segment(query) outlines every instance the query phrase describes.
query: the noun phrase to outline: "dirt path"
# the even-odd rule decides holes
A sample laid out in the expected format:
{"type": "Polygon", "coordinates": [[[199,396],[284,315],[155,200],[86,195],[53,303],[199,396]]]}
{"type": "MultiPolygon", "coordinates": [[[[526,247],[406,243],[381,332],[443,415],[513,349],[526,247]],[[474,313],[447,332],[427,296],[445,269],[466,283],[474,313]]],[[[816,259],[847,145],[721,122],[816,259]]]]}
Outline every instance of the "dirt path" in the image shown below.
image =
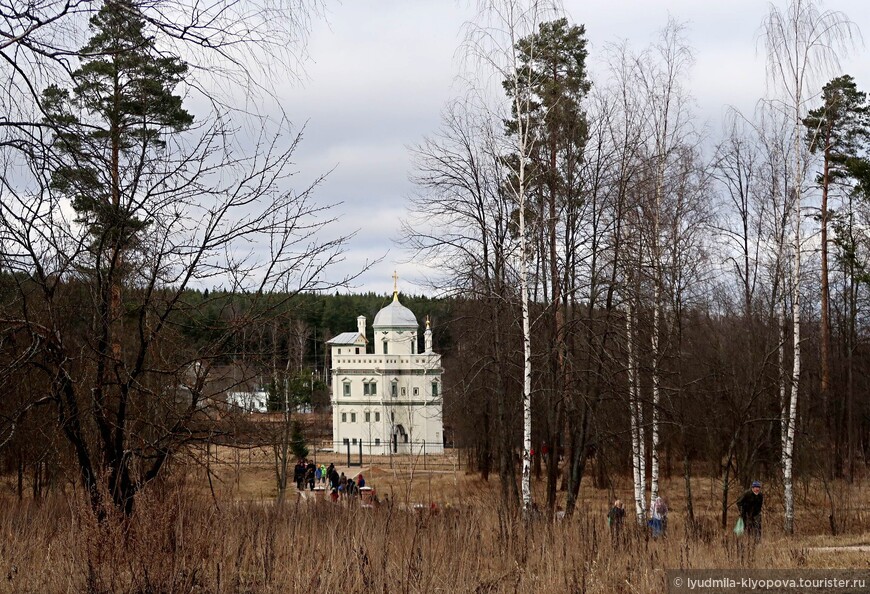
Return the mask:
{"type": "Polygon", "coordinates": [[[834,546],[810,547],[808,550],[812,552],[821,553],[859,552],[870,552],[870,545],[849,545],[847,546],[834,546]]]}

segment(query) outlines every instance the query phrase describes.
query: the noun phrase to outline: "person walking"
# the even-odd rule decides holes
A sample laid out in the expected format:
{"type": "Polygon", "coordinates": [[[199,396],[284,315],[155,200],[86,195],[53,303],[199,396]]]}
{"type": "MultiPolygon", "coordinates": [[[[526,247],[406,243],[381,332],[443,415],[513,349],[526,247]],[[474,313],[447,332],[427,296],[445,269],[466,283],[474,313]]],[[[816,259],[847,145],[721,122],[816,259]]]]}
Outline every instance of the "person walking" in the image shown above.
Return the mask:
{"type": "Polygon", "coordinates": [[[304,463],[304,461],[300,459],[294,468],[294,481],[296,484],[297,490],[302,491],[303,489],[303,483],[306,469],[304,463]]]}
{"type": "Polygon", "coordinates": [[[338,485],[337,474],[335,468],[334,463],[330,463],[329,467],[326,470],[327,485],[331,489],[337,489],[338,485]]]}
{"type": "Polygon", "coordinates": [[[305,483],[309,490],[314,490],[315,482],[315,478],[316,468],[313,462],[309,461],[306,467],[305,472],[305,483]]]}
{"type": "Polygon", "coordinates": [[[744,524],[744,530],[751,536],[756,543],[760,542],[762,533],[762,520],[763,494],[761,491],[762,484],[758,481],[753,481],[750,488],[739,497],[736,503],[740,516],[744,524]]]}

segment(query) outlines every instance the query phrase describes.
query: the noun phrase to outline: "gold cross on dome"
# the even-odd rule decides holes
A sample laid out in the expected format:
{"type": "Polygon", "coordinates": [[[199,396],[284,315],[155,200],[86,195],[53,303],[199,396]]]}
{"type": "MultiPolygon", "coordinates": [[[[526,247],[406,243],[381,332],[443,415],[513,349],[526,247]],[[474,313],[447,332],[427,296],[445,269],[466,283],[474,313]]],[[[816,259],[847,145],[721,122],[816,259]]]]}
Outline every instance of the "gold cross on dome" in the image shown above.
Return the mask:
{"type": "Polygon", "coordinates": [[[394,275],[393,273],[392,277],[394,281],[394,300],[396,300],[397,299],[398,291],[397,287],[398,275],[396,270],[394,270],[394,275]]]}

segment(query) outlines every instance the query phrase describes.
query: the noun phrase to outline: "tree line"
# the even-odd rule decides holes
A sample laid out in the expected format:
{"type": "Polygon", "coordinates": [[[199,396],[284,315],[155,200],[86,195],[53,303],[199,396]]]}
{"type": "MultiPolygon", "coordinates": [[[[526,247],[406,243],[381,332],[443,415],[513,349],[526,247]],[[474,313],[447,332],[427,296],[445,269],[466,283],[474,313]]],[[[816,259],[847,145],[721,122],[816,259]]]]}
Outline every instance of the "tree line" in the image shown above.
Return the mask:
{"type": "MultiPolygon", "coordinates": [[[[694,523],[692,475],[716,476],[722,491],[721,522],[726,526],[730,491],[761,476],[783,494],[785,531],[794,530],[794,475],[851,481],[866,463],[870,438],[862,315],[869,292],[863,271],[867,256],[869,110],[866,95],[837,64],[860,33],[846,15],[800,0],[781,8],[772,4],[760,30],[773,94],[761,97],[755,114],[729,110],[718,139],[699,130],[689,87],[693,57],[685,26],[671,19],[650,46],[637,50],[626,42],[601,47],[598,62],[606,66],[594,81],[590,76],[585,27],[570,23],[554,6],[539,2],[484,2],[464,46],[472,65],[463,98],[445,106],[440,129],[413,148],[416,193],[405,227],[404,244],[444,272],[438,283],[453,288],[466,323],[453,328],[453,348],[464,353],[447,369],[465,440],[482,475],[499,474],[505,503],[530,508],[529,475],[545,480],[546,509],[554,512],[560,490],[567,491],[567,514],[575,510],[580,483],[591,467],[596,485],[608,487],[615,471],[633,476],[635,513],[641,523],[659,492],[662,472],[683,477],[687,518],[694,523]]],[[[829,497],[832,531],[842,524],[833,498],[829,497]]]]}
{"type": "MultiPolygon", "coordinates": [[[[583,478],[607,488],[620,473],[633,477],[635,513],[642,522],[664,474],[683,477],[687,518],[694,522],[692,476],[709,475],[721,484],[723,526],[734,487],[761,475],[783,492],[786,531],[794,529],[794,476],[855,480],[870,459],[870,409],[864,311],[868,300],[868,131],[866,94],[837,65],[858,30],[845,16],[804,0],[771,9],[762,27],[772,92],[752,115],[730,112],[717,139],[699,131],[688,88],[693,57],[684,26],[671,20],[648,48],[613,43],[599,50],[604,73],[592,79],[585,30],[545,2],[484,1],[463,45],[470,66],[463,98],[445,107],[441,129],[413,148],[416,193],[404,226],[404,246],[440,271],[439,298],[402,297],[419,319],[430,314],[445,369],[444,420],[483,478],[497,474],[504,506],[532,509],[531,477],[545,482],[545,509],[554,512],[562,490],[572,514],[583,478]]],[[[328,367],[322,342],[386,305],[385,296],[343,294],[355,279],[330,274],[351,238],[330,234],[337,208],[315,200],[317,184],[293,187],[293,155],[303,137],[286,119],[253,115],[214,91],[228,80],[257,98],[269,93],[245,59],[253,50],[290,69],[317,3],[246,4],[251,27],[235,27],[237,10],[220,3],[187,15],[181,3],[113,0],[100,3],[36,4],[2,19],[1,65],[9,83],[2,93],[0,212],[0,454],[23,492],[24,468],[32,470],[34,496],[71,467],[98,518],[115,508],[131,514],[136,496],[181,451],[233,430],[202,412],[214,389],[210,379],[223,365],[245,363],[243,377],[228,377],[222,389],[260,377],[278,404],[288,401],[291,380],[328,367]]],[[[829,495],[832,531],[842,524],[834,498],[829,495]]]]}

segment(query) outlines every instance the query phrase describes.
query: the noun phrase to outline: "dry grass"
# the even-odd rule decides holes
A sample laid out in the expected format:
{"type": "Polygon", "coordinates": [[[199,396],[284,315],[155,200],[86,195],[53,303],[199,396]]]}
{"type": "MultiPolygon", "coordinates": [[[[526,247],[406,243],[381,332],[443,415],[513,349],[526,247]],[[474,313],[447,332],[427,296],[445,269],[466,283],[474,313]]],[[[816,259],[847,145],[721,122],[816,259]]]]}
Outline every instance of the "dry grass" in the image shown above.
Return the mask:
{"type": "MultiPolygon", "coordinates": [[[[718,528],[715,484],[699,479],[694,486],[701,531],[687,535],[679,496],[673,495],[669,538],[651,541],[645,532],[626,525],[625,539],[613,543],[603,518],[610,494],[584,486],[580,513],[560,523],[538,518],[527,524],[498,510],[497,478],[485,483],[463,472],[429,471],[394,458],[393,464],[367,464],[363,470],[382,495],[392,493],[389,503],[376,509],[328,502],[306,502],[293,496],[282,506],[270,499],[274,490],[265,452],[260,463],[237,464],[234,470],[218,464],[215,498],[203,483],[203,471],[175,469],[173,482],[144,492],[132,519],[112,518],[99,525],[75,497],[3,505],[0,509],[0,592],[182,593],[307,592],[577,592],[602,593],[665,592],[664,568],[775,568],[820,567],[870,568],[870,556],[865,552],[824,551],[818,547],[870,543],[868,525],[854,519],[851,532],[841,537],[822,536],[827,524],[806,511],[824,499],[820,488],[806,488],[797,524],[803,534],[787,538],[779,528],[778,500],[774,488],[769,496],[764,543],[759,548],[718,528]],[[417,512],[408,504],[438,501],[439,513],[417,512]]],[[[860,485],[848,496],[866,506],[868,494],[860,485]]],[[[617,485],[617,496],[628,498],[628,481],[617,485]]],[[[665,493],[679,494],[679,483],[665,484],[665,493]]]]}

